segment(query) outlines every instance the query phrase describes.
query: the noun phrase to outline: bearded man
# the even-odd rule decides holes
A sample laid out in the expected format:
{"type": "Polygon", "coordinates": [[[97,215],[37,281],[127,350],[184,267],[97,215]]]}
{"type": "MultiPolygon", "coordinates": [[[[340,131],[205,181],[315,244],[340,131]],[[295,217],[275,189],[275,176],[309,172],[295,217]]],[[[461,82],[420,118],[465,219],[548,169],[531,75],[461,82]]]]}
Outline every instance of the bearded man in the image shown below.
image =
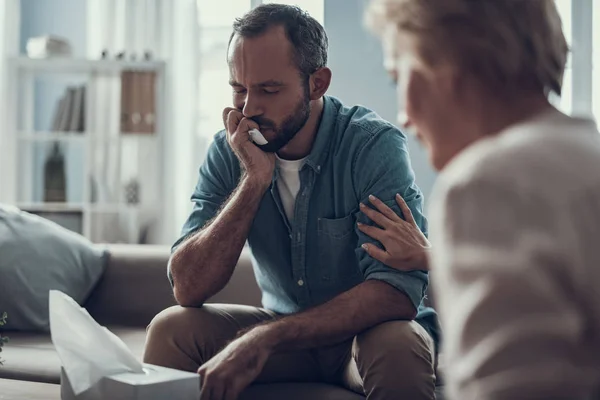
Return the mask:
{"type": "Polygon", "coordinates": [[[297,7],[268,3],[254,9],[234,23],[227,56],[234,106],[223,111],[225,130],[217,134],[199,171],[199,179],[192,197],[194,208],[173,248],[168,273],[178,305],[161,312],[149,326],[144,362],[197,372],[202,376],[202,399],[234,399],[250,382],[321,381],[340,385],[374,399],[433,399],[435,386],[435,311],[422,305],[429,279],[426,271],[398,271],[371,257],[364,247],[376,243],[356,228],[358,223],[370,224],[364,212],[368,204],[381,200],[402,216],[395,195],[401,195],[421,230],[426,234],[426,219],[422,216],[423,195],[415,183],[404,134],[364,106],[346,107],[338,100],[326,95],[333,73],[327,66],[327,37],[322,25],[297,7]],[[263,308],[203,303],[227,285],[246,241],[251,250],[257,281],[262,292],[263,308]],[[252,130],[257,129],[265,140],[253,140],[252,130]]]}

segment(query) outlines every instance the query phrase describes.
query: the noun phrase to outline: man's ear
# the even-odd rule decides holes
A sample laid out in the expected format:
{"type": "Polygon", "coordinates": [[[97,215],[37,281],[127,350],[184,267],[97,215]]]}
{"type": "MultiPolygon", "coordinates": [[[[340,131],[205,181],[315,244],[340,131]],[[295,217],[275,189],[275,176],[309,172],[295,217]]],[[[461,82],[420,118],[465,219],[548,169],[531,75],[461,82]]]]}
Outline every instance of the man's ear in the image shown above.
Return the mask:
{"type": "Polygon", "coordinates": [[[328,89],[331,83],[332,73],[330,69],[325,67],[319,69],[312,74],[309,79],[310,91],[310,100],[317,100],[324,96],[328,89]]]}

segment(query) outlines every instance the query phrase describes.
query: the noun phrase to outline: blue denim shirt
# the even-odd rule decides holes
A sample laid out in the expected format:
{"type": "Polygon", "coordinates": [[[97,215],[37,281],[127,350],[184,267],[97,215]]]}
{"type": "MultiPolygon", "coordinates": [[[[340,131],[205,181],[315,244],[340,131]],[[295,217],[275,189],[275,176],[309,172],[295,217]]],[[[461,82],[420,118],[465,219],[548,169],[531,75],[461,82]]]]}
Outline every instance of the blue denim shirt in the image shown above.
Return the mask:
{"type": "MultiPolygon", "coordinates": [[[[252,253],[254,270],[262,295],[262,306],[277,313],[290,314],[321,304],[365,281],[373,279],[383,281],[406,294],[418,312],[417,319],[438,341],[434,310],[423,306],[422,302],[428,285],[428,274],[422,271],[404,272],[393,269],[372,258],[361,247],[362,243],[374,241],[356,228],[357,221],[372,224],[359,209],[359,202],[369,204],[368,197],[372,193],[402,216],[394,196],[399,192],[408,204],[418,225],[427,235],[427,222],[422,213],[423,196],[416,184],[409,158],[406,137],[394,126],[366,108],[358,106],[349,108],[333,97],[325,97],[323,114],[313,147],[300,171],[301,186],[296,199],[293,224],[288,222],[277,188],[278,170],[276,169],[271,187],[263,197],[248,236],[248,243],[252,253]]],[[[199,179],[192,197],[194,207],[174,248],[212,219],[238,184],[241,174],[240,164],[227,142],[225,132],[217,133],[199,173],[199,179]]]]}

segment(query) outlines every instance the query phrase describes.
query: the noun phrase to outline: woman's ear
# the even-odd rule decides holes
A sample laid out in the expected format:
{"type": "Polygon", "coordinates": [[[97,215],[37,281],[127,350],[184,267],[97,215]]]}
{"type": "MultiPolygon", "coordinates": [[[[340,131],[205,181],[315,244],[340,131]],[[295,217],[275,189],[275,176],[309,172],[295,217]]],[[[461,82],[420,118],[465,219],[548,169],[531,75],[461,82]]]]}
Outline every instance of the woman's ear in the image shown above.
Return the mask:
{"type": "Polygon", "coordinates": [[[447,68],[440,68],[436,75],[437,86],[440,91],[446,92],[448,98],[461,99],[470,90],[470,79],[455,68],[445,67],[447,68]]]}
{"type": "Polygon", "coordinates": [[[310,100],[317,100],[324,96],[328,89],[331,83],[332,73],[330,69],[325,67],[319,69],[312,74],[309,79],[310,91],[310,100]]]}

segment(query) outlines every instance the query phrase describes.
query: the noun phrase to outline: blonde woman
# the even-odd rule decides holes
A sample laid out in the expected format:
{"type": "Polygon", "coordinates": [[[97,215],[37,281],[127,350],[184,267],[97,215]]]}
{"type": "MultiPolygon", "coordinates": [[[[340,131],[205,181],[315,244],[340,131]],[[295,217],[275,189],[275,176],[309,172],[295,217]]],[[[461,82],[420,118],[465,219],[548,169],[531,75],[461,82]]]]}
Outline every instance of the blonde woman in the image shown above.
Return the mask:
{"type": "Polygon", "coordinates": [[[550,0],[372,0],[367,11],[367,22],[381,37],[385,51],[385,65],[393,79],[397,81],[401,124],[414,132],[429,152],[431,162],[441,173],[431,201],[430,218],[431,245],[419,231],[401,197],[397,199],[405,213],[403,220],[376,199],[371,202],[378,211],[367,211],[375,226],[361,225],[358,229],[378,240],[383,248],[368,245],[365,250],[373,257],[399,269],[431,269],[433,285],[445,335],[443,348],[448,395],[453,399],[590,399],[600,383],[600,136],[593,121],[569,117],[556,110],[547,100],[551,91],[559,95],[568,51],[555,4],[550,0]]]}

